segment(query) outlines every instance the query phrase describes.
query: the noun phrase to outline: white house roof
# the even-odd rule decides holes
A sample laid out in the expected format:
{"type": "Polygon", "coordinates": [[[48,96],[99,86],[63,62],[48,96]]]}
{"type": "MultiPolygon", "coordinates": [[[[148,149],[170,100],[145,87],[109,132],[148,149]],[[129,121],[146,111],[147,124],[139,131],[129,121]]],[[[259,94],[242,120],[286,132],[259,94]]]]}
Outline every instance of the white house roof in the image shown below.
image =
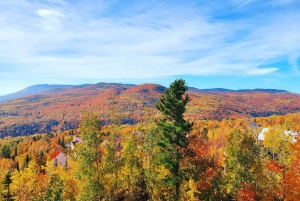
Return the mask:
{"type": "MultiPolygon", "coordinates": [[[[263,141],[265,137],[265,133],[269,131],[269,128],[263,128],[261,132],[260,132],[258,136],[258,140],[263,141]]],[[[297,132],[296,131],[292,131],[284,130],[284,134],[287,135],[292,135],[293,137],[293,142],[297,141],[296,140],[295,137],[297,136],[297,132]]]]}
{"type": "Polygon", "coordinates": [[[268,132],[269,130],[269,128],[263,128],[261,132],[260,132],[258,136],[258,140],[263,141],[265,136],[265,132],[268,132]]]}
{"type": "Polygon", "coordinates": [[[83,142],[83,139],[77,136],[75,138],[74,136],[72,143],[83,142]]]}

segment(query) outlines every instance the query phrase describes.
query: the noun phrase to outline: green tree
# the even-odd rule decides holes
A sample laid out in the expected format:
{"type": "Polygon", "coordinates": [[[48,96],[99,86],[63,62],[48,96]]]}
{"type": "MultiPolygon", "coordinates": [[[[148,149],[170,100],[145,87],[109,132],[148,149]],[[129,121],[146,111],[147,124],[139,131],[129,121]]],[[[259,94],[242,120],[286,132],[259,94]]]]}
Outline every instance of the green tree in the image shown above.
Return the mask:
{"type": "Polygon", "coordinates": [[[7,191],[3,194],[3,198],[5,198],[5,200],[9,201],[13,200],[12,197],[12,195],[10,191],[10,185],[12,182],[11,176],[11,172],[9,171],[8,171],[5,176],[4,179],[3,183],[6,189],[5,191],[7,191]]]}
{"type": "Polygon", "coordinates": [[[101,129],[100,122],[94,114],[86,113],[84,119],[80,128],[82,138],[84,142],[78,146],[78,150],[75,150],[76,154],[76,158],[78,161],[78,167],[77,178],[81,181],[80,186],[81,191],[80,192],[78,200],[96,200],[99,198],[100,186],[99,165],[101,157],[100,156],[100,151],[98,148],[102,140],[101,133],[101,129]]]}
{"type": "Polygon", "coordinates": [[[182,150],[186,148],[188,144],[187,134],[191,131],[192,124],[184,119],[183,115],[186,110],[186,106],[190,99],[188,95],[184,95],[188,88],[184,80],[182,79],[176,79],[164,93],[156,105],[156,108],[161,112],[163,117],[157,122],[157,124],[161,132],[160,138],[158,144],[161,147],[162,151],[159,157],[164,165],[170,172],[170,177],[168,180],[168,185],[175,187],[174,196],[174,200],[179,200],[180,192],[180,187],[183,177],[181,173],[181,169],[180,164],[183,157],[182,150]]]}
{"type": "Polygon", "coordinates": [[[127,200],[140,200],[145,197],[145,194],[147,197],[145,190],[145,184],[142,170],[142,165],[140,157],[141,147],[138,139],[137,138],[136,134],[132,134],[132,136],[131,136],[122,143],[122,148],[123,146],[121,153],[122,159],[123,161],[122,166],[120,169],[121,175],[122,175],[120,179],[122,183],[122,187],[125,191],[124,196],[127,200]]]}
{"type": "Polygon", "coordinates": [[[144,132],[142,154],[143,171],[145,175],[146,190],[149,195],[149,201],[171,200],[172,198],[174,188],[165,184],[168,182],[169,172],[165,167],[158,156],[161,152],[161,147],[158,146],[158,141],[160,138],[158,129],[156,124],[151,123],[143,128],[144,132]]]}
{"type": "Polygon", "coordinates": [[[46,200],[49,201],[62,201],[63,199],[62,200],[63,187],[63,183],[59,177],[60,176],[53,174],[55,175],[51,175],[49,184],[48,185],[46,192],[46,200]]]}
{"type": "Polygon", "coordinates": [[[27,154],[22,167],[22,171],[24,168],[27,168],[30,161],[30,159],[28,155],[29,154],[27,154]]]}
{"type": "Polygon", "coordinates": [[[6,144],[2,146],[4,147],[1,148],[1,154],[3,158],[10,158],[10,153],[11,155],[10,150],[10,149],[9,145],[6,144]]]}
{"type": "Polygon", "coordinates": [[[64,149],[65,147],[65,140],[64,135],[62,138],[61,145],[64,149]]]}
{"type": "Polygon", "coordinates": [[[257,182],[258,178],[263,179],[262,174],[262,170],[261,161],[257,160],[259,155],[259,148],[257,144],[256,146],[255,140],[249,131],[234,130],[231,134],[228,140],[228,144],[226,148],[226,158],[225,156],[226,169],[224,173],[225,191],[228,193],[229,197],[240,200],[253,200],[258,199],[259,185],[258,187],[259,182],[257,182]]]}
{"type": "Polygon", "coordinates": [[[113,124],[113,125],[108,126],[107,130],[110,132],[105,133],[106,138],[105,142],[101,144],[101,149],[102,153],[100,166],[99,166],[101,178],[102,178],[101,183],[102,187],[101,194],[101,199],[109,201],[118,200],[124,200],[124,189],[120,186],[122,186],[122,181],[120,177],[121,168],[123,165],[123,161],[121,154],[121,148],[119,143],[117,142],[120,137],[120,127],[113,124]]]}

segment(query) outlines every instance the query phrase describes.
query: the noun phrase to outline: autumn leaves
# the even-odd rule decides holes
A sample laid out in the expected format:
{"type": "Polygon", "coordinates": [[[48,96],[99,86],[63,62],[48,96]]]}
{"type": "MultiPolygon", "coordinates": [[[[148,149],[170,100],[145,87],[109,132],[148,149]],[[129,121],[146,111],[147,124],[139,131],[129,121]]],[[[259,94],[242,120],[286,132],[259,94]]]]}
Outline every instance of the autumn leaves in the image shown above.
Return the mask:
{"type": "Polygon", "coordinates": [[[98,117],[90,113],[86,114],[79,129],[62,133],[5,139],[0,141],[1,147],[0,165],[1,193],[0,199],[31,200],[154,200],[292,200],[299,200],[300,182],[300,141],[289,134],[291,130],[299,132],[300,114],[296,114],[285,116],[273,116],[268,118],[242,119],[196,121],[193,125],[183,118],[186,105],[189,101],[189,97],[185,95],[187,87],[185,81],[180,79],[173,82],[170,87],[164,93],[157,105],[157,109],[162,113],[162,118],[155,121],[151,115],[147,116],[147,120],[135,125],[121,125],[117,120],[106,126],[101,127],[98,117]],[[51,155],[57,151],[68,153],[70,157],[66,166],[53,166],[51,155]],[[84,142],[76,145],[74,151],[64,147],[64,143],[69,143],[77,133],[82,137],[84,142]],[[263,127],[268,128],[263,140],[258,139],[259,134],[263,127]]]}

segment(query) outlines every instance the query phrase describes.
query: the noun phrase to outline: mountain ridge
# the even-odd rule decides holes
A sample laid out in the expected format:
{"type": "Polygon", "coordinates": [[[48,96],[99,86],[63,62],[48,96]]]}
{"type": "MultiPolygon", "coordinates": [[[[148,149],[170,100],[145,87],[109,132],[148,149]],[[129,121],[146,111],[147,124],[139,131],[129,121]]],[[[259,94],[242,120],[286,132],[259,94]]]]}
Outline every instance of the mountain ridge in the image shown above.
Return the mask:
{"type": "Polygon", "coordinates": [[[189,87],[189,89],[187,90],[198,92],[218,92],[216,93],[225,92],[257,92],[261,92],[278,93],[293,93],[285,90],[271,89],[258,88],[252,89],[241,89],[235,90],[223,88],[214,88],[204,89],[200,89],[193,87],[189,87]]]}
{"type": "Polygon", "coordinates": [[[28,96],[41,94],[48,91],[55,89],[59,89],[68,88],[75,86],[76,85],[57,85],[41,84],[37,84],[39,85],[34,85],[27,87],[22,90],[18,91],[14,93],[9,94],[2,96],[0,96],[0,102],[4,102],[17,99],[20,98],[26,97],[28,96]]]}
{"type": "MultiPolygon", "coordinates": [[[[144,120],[150,117],[155,119],[160,117],[156,109],[155,104],[159,99],[165,90],[164,86],[157,84],[146,84],[136,85],[112,83],[99,83],[90,85],[60,88],[53,89],[29,96],[5,102],[0,103],[0,137],[11,136],[28,135],[38,133],[60,132],[65,130],[77,128],[84,112],[90,111],[97,114],[103,125],[108,124],[114,121],[124,124],[134,124],[144,120]]],[[[196,88],[190,88],[188,94],[191,100],[186,108],[186,118],[192,121],[208,119],[214,119],[218,120],[234,118],[253,118],[274,115],[284,115],[290,113],[300,112],[300,95],[278,90],[256,90],[236,91],[217,89],[213,89],[202,91],[196,88]]]]}
{"type": "MultiPolygon", "coordinates": [[[[118,86],[126,85],[127,86],[138,86],[134,84],[132,84],[112,83],[100,82],[99,83],[93,84],[71,85],[48,84],[43,84],[33,85],[16,92],[2,96],[0,96],[0,103],[30,96],[35,95],[40,95],[44,93],[52,91],[52,90],[57,91],[64,89],[71,88],[82,88],[90,86],[92,87],[105,88],[109,88],[113,86],[113,85],[118,86]]],[[[194,87],[189,87],[188,90],[194,92],[212,93],[233,92],[231,93],[240,92],[259,92],[280,93],[293,93],[285,90],[273,89],[264,89],[260,88],[252,89],[241,89],[235,90],[223,88],[215,88],[201,89],[194,87]]]]}

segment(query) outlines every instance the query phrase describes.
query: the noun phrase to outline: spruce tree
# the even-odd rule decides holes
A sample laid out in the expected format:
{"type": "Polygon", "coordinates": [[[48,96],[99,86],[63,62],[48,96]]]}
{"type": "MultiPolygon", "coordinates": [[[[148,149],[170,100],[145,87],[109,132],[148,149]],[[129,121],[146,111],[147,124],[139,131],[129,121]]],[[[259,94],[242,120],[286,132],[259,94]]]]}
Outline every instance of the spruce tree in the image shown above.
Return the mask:
{"type": "Polygon", "coordinates": [[[11,176],[11,172],[9,171],[8,171],[5,176],[4,179],[3,183],[6,189],[5,191],[7,192],[3,193],[3,198],[7,201],[12,201],[13,199],[12,200],[12,195],[10,191],[10,186],[12,182],[11,176]]]}
{"type": "Polygon", "coordinates": [[[162,113],[162,117],[157,123],[162,135],[160,136],[158,144],[161,148],[161,153],[159,157],[166,168],[170,171],[171,175],[166,181],[167,185],[174,187],[174,200],[179,200],[180,187],[183,177],[181,170],[180,164],[182,160],[183,156],[183,150],[187,147],[188,143],[187,135],[191,129],[192,124],[184,119],[183,114],[185,113],[187,104],[190,100],[189,96],[184,94],[188,88],[184,80],[182,79],[176,79],[170,86],[170,88],[165,90],[164,93],[156,105],[156,108],[162,113]]]}
{"type": "Polygon", "coordinates": [[[3,158],[10,158],[11,156],[10,152],[10,148],[9,145],[6,144],[2,146],[4,147],[1,148],[1,154],[3,158]]]}

